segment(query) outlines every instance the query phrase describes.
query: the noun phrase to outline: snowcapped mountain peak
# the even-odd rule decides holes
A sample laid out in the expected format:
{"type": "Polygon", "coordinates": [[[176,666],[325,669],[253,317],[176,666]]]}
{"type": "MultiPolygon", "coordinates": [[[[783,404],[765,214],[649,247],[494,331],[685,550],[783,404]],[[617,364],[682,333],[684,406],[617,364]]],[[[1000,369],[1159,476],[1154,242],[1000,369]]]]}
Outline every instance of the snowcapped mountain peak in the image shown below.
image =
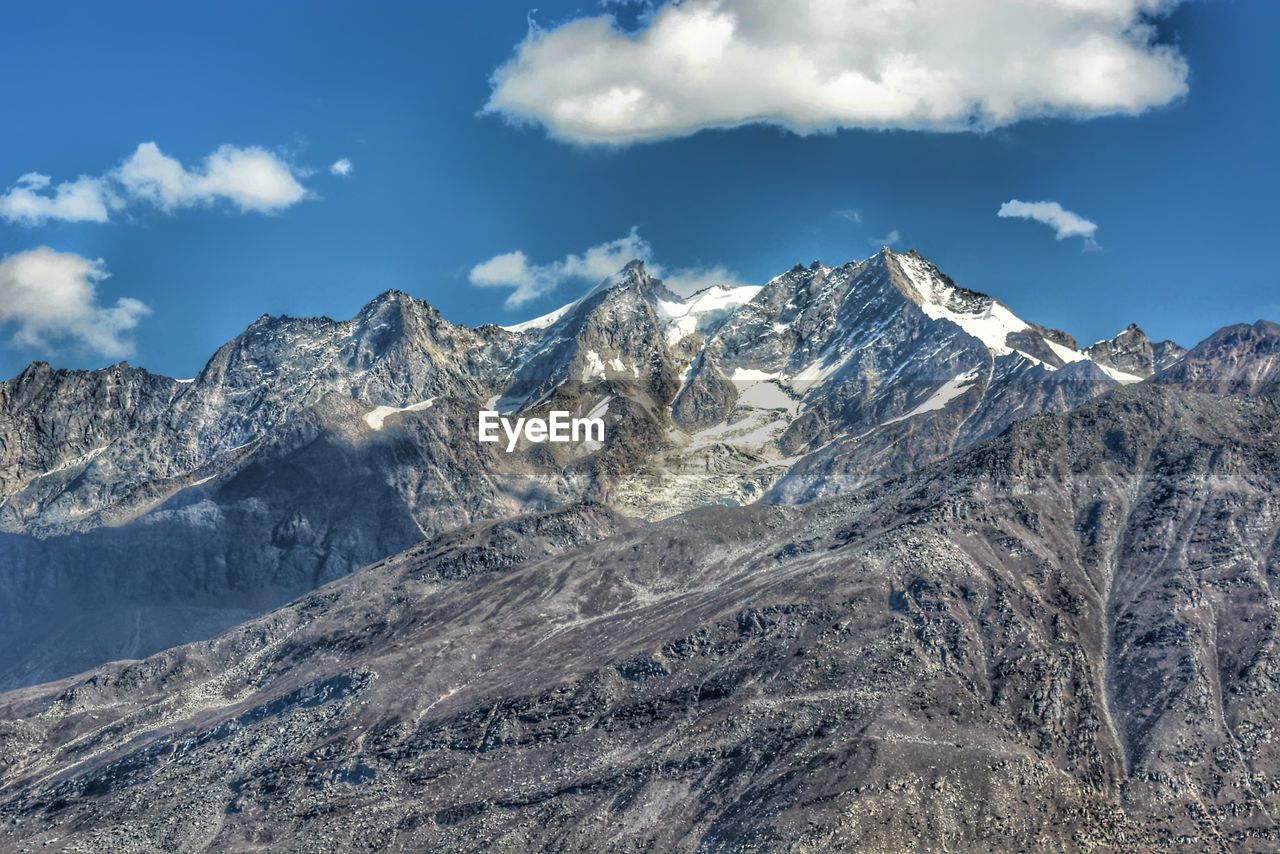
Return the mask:
{"type": "Polygon", "coordinates": [[[630,276],[641,277],[647,277],[648,275],[645,263],[641,258],[634,258],[626,263],[621,269],[618,275],[619,279],[630,276]]]}
{"type": "Polygon", "coordinates": [[[605,291],[621,291],[650,288],[659,282],[651,276],[645,265],[644,261],[640,259],[633,259],[626,264],[615,274],[602,280],[599,285],[590,293],[605,291]]]}
{"type": "Polygon", "coordinates": [[[1151,346],[1142,332],[1133,326],[1114,340],[1085,350],[1080,349],[1071,335],[1024,321],[998,299],[960,286],[915,250],[903,255],[888,252],[883,255],[902,275],[907,284],[901,289],[930,318],[950,321],[983,343],[995,357],[1017,355],[1051,372],[1077,362],[1090,362],[1113,381],[1125,384],[1139,381],[1151,373],[1151,346]],[[1132,350],[1145,351],[1137,357],[1111,358],[1112,350],[1127,354],[1132,350]]]}
{"type": "Polygon", "coordinates": [[[365,309],[382,304],[406,301],[417,301],[412,296],[401,290],[392,288],[381,292],[366,304],[365,309]]]}
{"type": "Polygon", "coordinates": [[[392,289],[380,294],[364,306],[353,320],[357,323],[377,322],[407,315],[416,315],[426,317],[439,317],[438,311],[428,303],[418,299],[403,291],[392,289]]]}
{"type": "Polygon", "coordinates": [[[680,299],[649,274],[642,259],[634,259],[625,265],[615,274],[605,278],[579,298],[543,315],[514,324],[501,326],[507,331],[524,334],[534,334],[544,331],[577,313],[580,306],[588,313],[604,300],[631,292],[639,294],[641,298],[653,301],[661,299],[680,299]]]}
{"type": "Polygon", "coordinates": [[[667,288],[661,280],[651,275],[641,259],[633,259],[612,276],[602,279],[602,281],[573,304],[590,312],[598,306],[619,301],[626,303],[634,299],[654,305],[658,299],[672,300],[680,298],[667,288]]]}
{"type": "Polygon", "coordinates": [[[933,264],[914,250],[905,254],[897,254],[886,248],[877,257],[885,262],[891,271],[897,271],[905,281],[899,289],[931,318],[951,321],[982,342],[989,350],[998,355],[1006,355],[1014,351],[1008,342],[1009,335],[1027,330],[1031,326],[995,298],[960,286],[933,264]]]}

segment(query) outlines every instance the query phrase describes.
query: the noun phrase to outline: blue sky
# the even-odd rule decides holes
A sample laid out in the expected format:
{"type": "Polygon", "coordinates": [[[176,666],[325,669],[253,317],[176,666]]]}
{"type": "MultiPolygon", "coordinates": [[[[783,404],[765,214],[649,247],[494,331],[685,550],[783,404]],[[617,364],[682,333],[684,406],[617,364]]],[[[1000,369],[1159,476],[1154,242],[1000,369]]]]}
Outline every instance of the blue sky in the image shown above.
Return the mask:
{"type": "MultiPolygon", "coordinates": [[[[215,349],[262,313],[348,317],[385,288],[408,290],[459,323],[514,322],[552,309],[584,291],[589,247],[644,248],[664,271],[690,280],[719,269],[739,282],[759,283],[801,261],[835,263],[868,255],[896,231],[896,249],[917,248],[963,284],[999,296],[1024,318],[1065,329],[1087,343],[1136,321],[1153,335],[1193,343],[1223,324],[1280,316],[1274,247],[1280,186],[1280,57],[1274,49],[1280,5],[1264,0],[1201,0],[1157,15],[1155,40],[1187,68],[1181,79],[1133,82],[1155,106],[1113,116],[1111,109],[1042,109],[1009,119],[983,112],[975,130],[944,130],[946,115],[890,112],[885,119],[812,119],[845,128],[810,134],[805,93],[785,95],[781,123],[724,128],[712,81],[705,101],[669,95],[671,121],[641,134],[632,118],[593,125],[614,136],[607,146],[554,119],[557,55],[611,37],[580,22],[603,13],[596,4],[539,2],[535,16],[547,53],[520,69],[501,110],[484,114],[495,71],[511,60],[530,29],[528,3],[44,3],[6,6],[0,30],[1,99],[7,132],[0,136],[0,193],[23,189],[46,196],[83,175],[106,182],[105,223],[81,207],[70,217],[25,215],[12,205],[0,228],[0,322],[0,375],[11,376],[37,357],[66,367],[97,367],[124,358],[162,373],[191,377],[215,349]],[[509,289],[472,286],[475,265],[517,250],[537,285],[515,306],[509,289]],[[1009,200],[1054,201],[1097,230],[1059,239],[1046,223],[996,215],[1009,200]],[[146,142],[185,171],[169,185],[154,176],[128,183],[120,166],[146,142]],[[244,195],[235,176],[276,163],[268,196],[244,195]],[[74,322],[44,304],[41,275],[57,298],[71,300],[74,322]],[[5,291],[5,277],[25,276],[23,298],[5,291]],[[346,176],[329,171],[343,157],[352,165],[346,176]],[[1168,87],[1181,81],[1187,94],[1168,98],[1168,87]]],[[[642,36],[663,13],[634,4],[621,10],[629,40],[642,36]]],[[[607,49],[594,54],[602,80],[640,74],[607,49]]],[[[1011,80],[998,76],[981,81],[984,110],[1010,95],[1011,80]]],[[[984,45],[974,56],[1001,56],[1002,46],[984,45]]]]}

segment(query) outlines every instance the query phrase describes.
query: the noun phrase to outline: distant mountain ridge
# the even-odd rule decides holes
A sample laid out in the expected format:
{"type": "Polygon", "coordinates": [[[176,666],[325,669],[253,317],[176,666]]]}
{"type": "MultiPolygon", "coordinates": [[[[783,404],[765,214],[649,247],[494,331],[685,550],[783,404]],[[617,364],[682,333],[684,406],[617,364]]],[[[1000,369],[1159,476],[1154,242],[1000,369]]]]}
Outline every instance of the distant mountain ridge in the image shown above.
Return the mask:
{"type": "Polygon", "coordinates": [[[23,684],[204,636],[428,537],[461,525],[592,500],[649,520],[716,503],[805,502],[914,470],[1041,412],[1067,410],[1121,384],[1138,382],[1182,351],[1168,341],[1155,345],[1133,326],[1111,342],[1080,351],[1071,336],[1023,321],[997,300],[959,286],[921,255],[886,251],[837,267],[799,265],[759,287],[713,289],[680,298],[635,261],[582,298],[542,319],[510,327],[453,325],[426,303],[392,290],[376,298],[350,320],[264,316],[217,351],[196,378],[185,383],[122,364],[99,371],[58,371],[38,362],[0,387],[0,623],[0,686],[23,684]],[[531,415],[559,409],[606,419],[606,442],[577,446],[523,444],[513,455],[474,441],[479,408],[531,415]],[[66,645],[62,633],[77,620],[87,621],[80,642],[66,645]]]}
{"type": "Polygon", "coordinates": [[[1152,380],[1157,383],[1175,385],[1213,393],[1253,395],[1280,384],[1280,324],[1265,320],[1260,320],[1252,324],[1236,324],[1219,330],[1176,361],[1162,368],[1152,380]]]}

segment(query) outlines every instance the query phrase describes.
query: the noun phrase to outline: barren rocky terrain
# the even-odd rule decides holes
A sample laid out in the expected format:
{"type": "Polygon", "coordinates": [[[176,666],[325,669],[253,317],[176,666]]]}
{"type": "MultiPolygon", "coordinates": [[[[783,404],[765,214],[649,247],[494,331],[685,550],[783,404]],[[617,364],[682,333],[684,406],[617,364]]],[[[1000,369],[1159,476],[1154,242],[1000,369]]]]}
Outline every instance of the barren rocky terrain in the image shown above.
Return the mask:
{"type": "Polygon", "coordinates": [[[0,845],[82,850],[408,850],[1075,849],[1270,850],[1279,844],[1280,779],[1276,580],[1280,567],[1280,401],[1274,389],[1232,397],[1147,382],[1114,391],[1067,414],[1036,416],[969,450],[900,478],[804,506],[711,507],[647,524],[590,503],[457,529],[362,570],[214,639],[0,696],[0,845]]]}

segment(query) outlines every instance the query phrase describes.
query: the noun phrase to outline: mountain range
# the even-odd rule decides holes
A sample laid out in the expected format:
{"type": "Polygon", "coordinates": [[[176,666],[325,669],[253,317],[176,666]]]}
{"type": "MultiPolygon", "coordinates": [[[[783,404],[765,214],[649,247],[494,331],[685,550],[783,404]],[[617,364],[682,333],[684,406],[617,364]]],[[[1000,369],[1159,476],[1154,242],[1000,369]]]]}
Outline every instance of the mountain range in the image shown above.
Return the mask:
{"type": "Polygon", "coordinates": [[[0,847],[136,850],[632,849],[705,850],[939,847],[1265,850],[1279,844],[1280,608],[1280,325],[1228,326],[1188,351],[1130,328],[1085,348],[1066,333],[1022,320],[997,299],[961,287],[919,254],[887,251],[842,266],[798,265],[763,285],[676,295],[636,261],[567,307],[517,326],[465,328],[403,293],[385,292],[349,321],[262,316],[185,382],[123,364],[88,373],[35,364],[0,388],[0,676],[0,847]],[[563,445],[523,442],[512,454],[475,440],[480,409],[530,416],[560,410],[606,419],[605,441],[563,445]]]}
{"type": "Polygon", "coordinates": [[[29,684],[208,636],[428,537],[469,523],[592,500],[650,521],[711,503],[802,502],[900,474],[993,435],[1020,417],[1070,408],[1120,384],[1138,382],[1181,355],[1176,343],[1151,343],[1134,325],[1111,341],[1080,349],[1070,335],[1022,321],[996,299],[960,287],[923,257],[887,251],[843,266],[799,265],[760,287],[718,287],[680,298],[636,261],[563,310],[510,328],[453,325],[427,304],[397,291],[382,294],[350,321],[262,317],[215,354],[196,379],[177,381],[123,363],[98,371],[63,371],[38,362],[0,388],[0,559],[8,569],[0,583],[0,689],[29,684]],[[524,446],[512,455],[474,442],[477,406],[532,415],[557,409],[604,417],[610,428],[602,446],[524,446]]]}
{"type": "MultiPolygon", "coordinates": [[[[118,849],[734,850],[941,849],[1269,850],[1279,844],[1280,606],[1280,326],[1265,322],[1222,330],[1144,382],[1125,382],[1068,410],[1031,415],[938,460],[812,501],[709,505],[652,522],[590,500],[453,527],[211,639],[0,696],[0,839],[6,847],[81,846],[118,849]]],[[[754,311],[731,310],[671,397],[677,404],[702,370],[726,374],[754,311]]],[[[1037,356],[987,349],[991,377],[1017,359],[1050,377],[1068,370],[1111,377],[1089,358],[1051,370],[1037,356]]],[[[781,375],[777,388],[792,388],[781,345],[745,369],[781,375]]],[[[981,406],[996,380],[924,413],[981,406]]],[[[433,408],[387,418],[379,434],[405,428],[433,408]]],[[[1132,330],[1105,352],[1144,352],[1132,330]]],[[[966,352],[983,356],[961,335],[925,323],[966,352]]],[[[622,355],[589,337],[606,368],[622,355]]],[[[804,269],[780,279],[789,290],[819,271],[804,269]]],[[[919,409],[921,390],[898,401],[905,413],[919,409]]],[[[636,406],[662,399],[655,379],[636,406]]],[[[850,377],[867,363],[849,348],[850,377]]]]}
{"type": "Polygon", "coordinates": [[[0,688],[31,684],[209,636],[424,539],[464,525],[591,500],[650,521],[711,504],[798,503],[838,495],[938,460],[1038,413],[1069,410],[1106,391],[1145,379],[1175,363],[1184,350],[1171,342],[1152,342],[1134,325],[1113,339],[1082,348],[1070,335],[1021,320],[1000,301],[959,286],[925,258],[888,251],[836,267],[798,265],[762,286],[715,287],[687,297],[675,295],[636,261],[574,303],[541,318],[508,328],[453,325],[427,304],[400,292],[384,292],[350,320],[263,316],[216,352],[196,378],[177,381],[122,363],[100,371],[64,371],[37,362],[0,387],[0,670],[0,688]],[[474,441],[478,408],[530,415],[562,410],[606,419],[606,442],[577,445],[523,444],[514,454],[474,441]]]}

